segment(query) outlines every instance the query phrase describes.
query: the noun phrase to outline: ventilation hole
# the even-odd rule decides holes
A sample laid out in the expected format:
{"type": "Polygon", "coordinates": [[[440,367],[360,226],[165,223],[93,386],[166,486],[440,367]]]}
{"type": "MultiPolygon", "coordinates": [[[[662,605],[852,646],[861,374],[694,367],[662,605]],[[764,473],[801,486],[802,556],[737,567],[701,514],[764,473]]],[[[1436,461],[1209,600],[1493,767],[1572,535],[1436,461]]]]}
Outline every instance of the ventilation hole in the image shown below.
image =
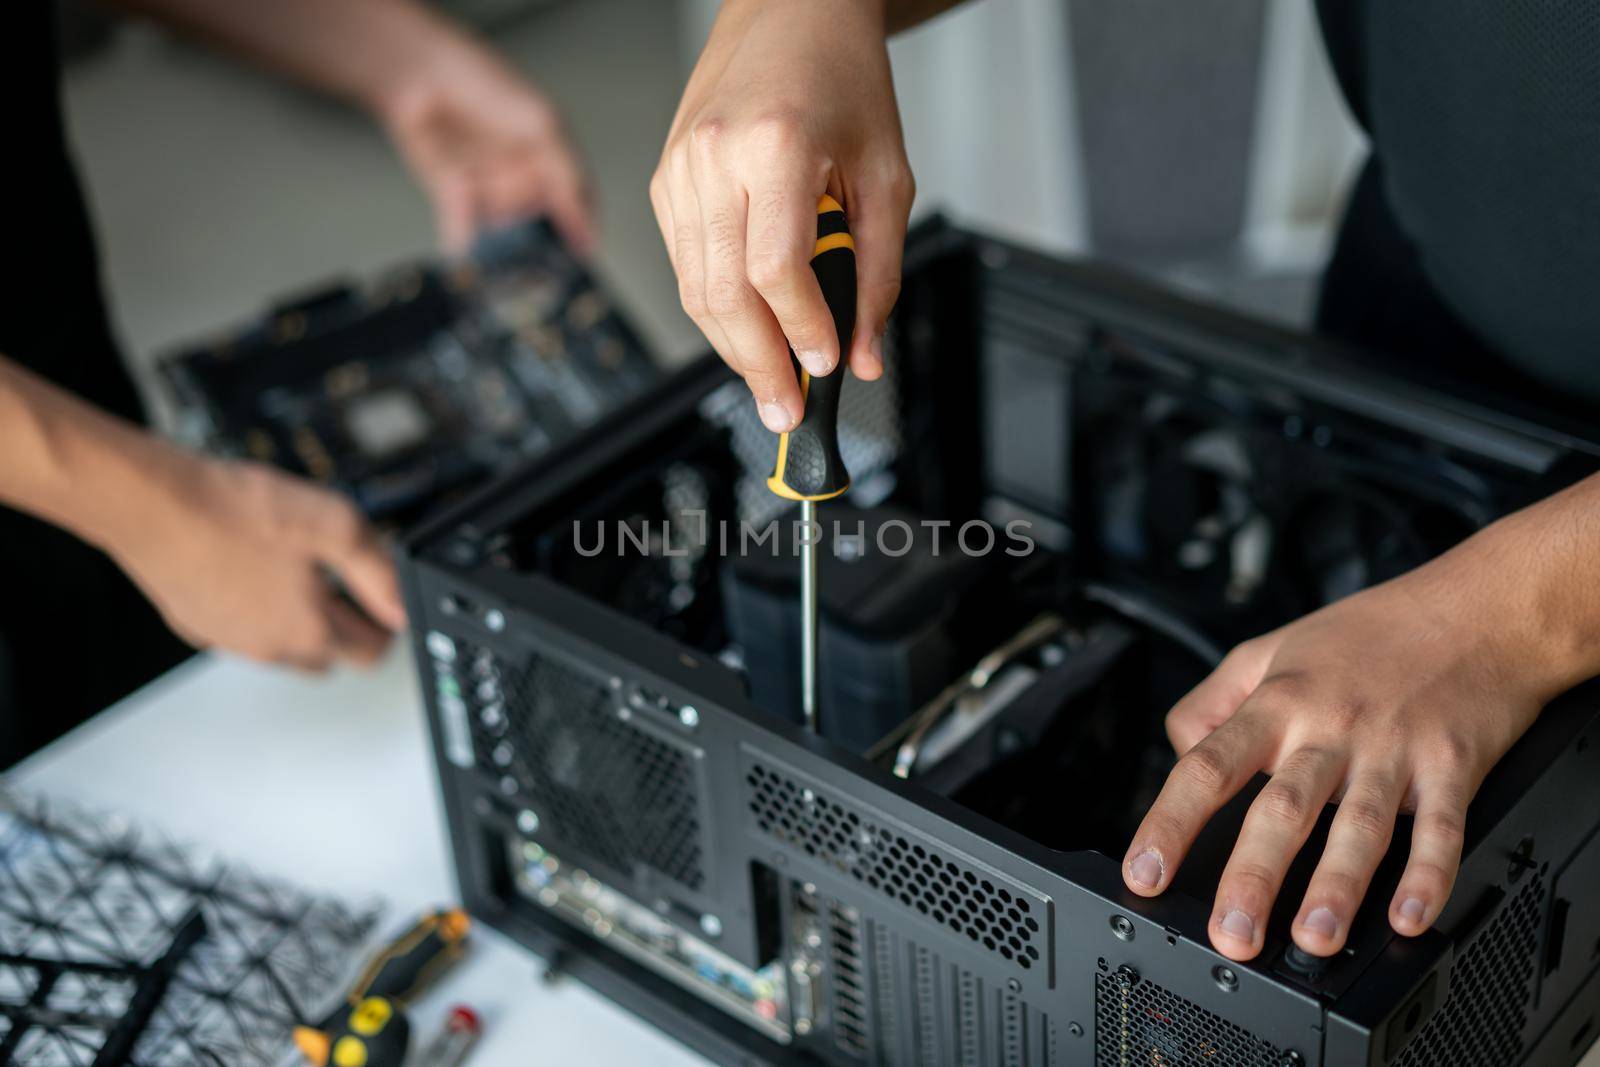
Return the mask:
{"type": "Polygon", "coordinates": [[[1155,983],[1123,970],[1113,974],[1098,973],[1095,977],[1095,1064],[1226,1065],[1230,1067],[1277,1067],[1284,1062],[1284,1052],[1241,1027],[1210,1012],[1155,983]]]}
{"type": "Polygon", "coordinates": [[[748,788],[747,805],[759,830],[935,921],[998,953],[1004,944],[1002,957],[1022,968],[1042,959],[1041,923],[1025,916],[1033,907],[1020,885],[996,883],[927,843],[912,841],[850,808],[845,802],[759,763],[744,776],[748,788]],[[1041,943],[1032,953],[1026,952],[1036,941],[1041,943]]]}
{"type": "Polygon", "coordinates": [[[1491,1067],[1520,1061],[1526,1047],[1523,1040],[1542,915],[1544,881],[1542,873],[1529,881],[1465,947],[1452,969],[1448,994],[1437,1010],[1404,1048],[1394,1067],[1425,1067],[1447,1063],[1455,1067],[1491,1067]]]}
{"type": "MultiPolygon", "coordinates": [[[[702,839],[695,768],[687,753],[616,717],[607,685],[553,657],[535,655],[518,667],[498,660],[482,649],[467,652],[503,700],[507,725],[504,739],[514,754],[508,771],[517,786],[517,799],[539,813],[544,832],[579,854],[629,876],[641,864],[693,891],[703,888],[702,839]]],[[[754,813],[772,832],[779,810],[765,806],[754,813]]],[[[770,784],[760,767],[749,774],[752,791],[770,784]]]]}

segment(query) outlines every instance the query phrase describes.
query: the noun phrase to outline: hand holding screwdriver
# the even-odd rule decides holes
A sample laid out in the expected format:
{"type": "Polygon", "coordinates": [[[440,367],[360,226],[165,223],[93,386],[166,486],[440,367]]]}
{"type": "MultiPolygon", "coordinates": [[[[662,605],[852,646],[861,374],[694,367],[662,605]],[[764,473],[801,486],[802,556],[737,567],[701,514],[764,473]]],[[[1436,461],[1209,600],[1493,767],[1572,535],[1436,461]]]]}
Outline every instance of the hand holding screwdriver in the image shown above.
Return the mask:
{"type": "Polygon", "coordinates": [[[882,372],[881,335],[899,290],[902,248],[913,192],[889,71],[883,5],[850,0],[750,3],[726,3],[686,91],[651,186],[652,200],[687,310],[725,361],[746,378],[767,428],[782,433],[799,425],[803,403],[788,351],[814,376],[828,375],[843,359],[858,378],[874,379],[882,372]],[[814,244],[817,198],[826,191],[850,208],[858,261],[856,327],[840,340],[809,262],[814,244]]]}

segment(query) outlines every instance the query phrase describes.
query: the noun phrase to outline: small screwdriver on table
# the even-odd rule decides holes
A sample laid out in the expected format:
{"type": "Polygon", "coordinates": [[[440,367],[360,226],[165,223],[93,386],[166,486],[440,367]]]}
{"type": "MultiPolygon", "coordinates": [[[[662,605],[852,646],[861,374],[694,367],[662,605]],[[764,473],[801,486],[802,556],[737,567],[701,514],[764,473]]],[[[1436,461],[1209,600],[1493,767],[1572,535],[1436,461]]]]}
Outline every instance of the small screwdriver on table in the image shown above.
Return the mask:
{"type": "Polygon", "coordinates": [[[780,435],[775,469],[768,480],[769,490],[784,498],[800,502],[802,523],[806,532],[801,551],[801,633],[802,707],[807,730],[818,732],[817,685],[817,544],[821,534],[816,522],[816,503],[837,497],[850,487],[850,478],[840,454],[838,434],[839,405],[856,314],[856,277],[854,245],[842,206],[830,196],[823,195],[817,208],[817,234],[811,264],[834,321],[839,342],[840,359],[828,376],[813,377],[792,356],[803,398],[803,417],[795,428],[780,435]]]}
{"type": "Polygon", "coordinates": [[[402,1067],[409,1049],[411,1030],[404,1007],[462,955],[472,922],[463,910],[456,908],[425,913],[412,927],[382,948],[366,966],[341,1003],[320,1024],[295,1026],[294,1041],[312,1067],[402,1067]]]}

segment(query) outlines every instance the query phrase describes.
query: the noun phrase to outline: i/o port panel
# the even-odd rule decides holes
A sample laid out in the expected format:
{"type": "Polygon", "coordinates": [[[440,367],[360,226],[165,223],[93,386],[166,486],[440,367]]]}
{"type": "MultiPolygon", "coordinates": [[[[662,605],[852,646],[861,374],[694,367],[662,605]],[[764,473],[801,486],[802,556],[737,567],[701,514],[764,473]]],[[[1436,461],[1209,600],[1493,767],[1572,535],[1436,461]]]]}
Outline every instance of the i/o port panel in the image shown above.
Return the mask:
{"type": "Polygon", "coordinates": [[[515,884],[521,894],[557,916],[775,1040],[787,1044],[793,1036],[783,960],[773,960],[758,970],[746,967],[651,908],[615,890],[581,868],[569,865],[534,841],[514,838],[509,845],[515,884]]]}

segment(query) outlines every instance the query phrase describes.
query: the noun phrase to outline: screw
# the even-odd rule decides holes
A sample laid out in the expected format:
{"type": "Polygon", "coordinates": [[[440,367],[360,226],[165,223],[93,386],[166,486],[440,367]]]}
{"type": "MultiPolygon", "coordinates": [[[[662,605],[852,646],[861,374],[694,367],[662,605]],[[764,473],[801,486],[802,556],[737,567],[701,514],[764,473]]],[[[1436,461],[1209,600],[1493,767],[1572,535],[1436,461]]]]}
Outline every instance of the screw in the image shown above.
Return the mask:
{"type": "Polygon", "coordinates": [[[1023,988],[1021,982],[1015,978],[1009,978],[1007,981],[1007,988],[1010,993],[1015,994],[1020,994],[1023,988]]]}
{"type": "Polygon", "coordinates": [[[1304,1061],[1303,1057],[1297,1051],[1289,1050],[1280,1058],[1279,1067],[1303,1067],[1304,1061]]]}
{"type": "Polygon", "coordinates": [[[697,709],[690,705],[684,705],[679,711],[679,719],[683,726],[692,729],[699,725],[700,717],[697,709]]]}
{"type": "Polygon", "coordinates": [[[505,615],[499,609],[489,609],[484,616],[484,625],[492,632],[500,632],[504,630],[506,625],[505,615]]]}
{"type": "Polygon", "coordinates": [[[1219,988],[1226,992],[1233,992],[1238,989],[1239,981],[1237,974],[1230,967],[1219,965],[1212,969],[1212,977],[1219,988]]]}
{"type": "Polygon", "coordinates": [[[531,836],[538,831],[540,824],[539,816],[530,809],[523,809],[518,815],[516,820],[518,828],[523,834],[531,836]]]}
{"type": "Polygon", "coordinates": [[[721,921],[715,914],[705,913],[700,917],[700,928],[708,937],[717,938],[721,935],[723,928],[721,921]]]}
{"type": "Polygon", "coordinates": [[[1112,915],[1109,921],[1110,928],[1117,938],[1126,942],[1131,942],[1135,936],[1135,929],[1133,923],[1127,917],[1120,915],[1112,915]]]}
{"type": "Polygon", "coordinates": [[[1068,1023],[1068,1031],[1071,1036],[1075,1038],[1082,1037],[1084,1033],[1084,1029],[1082,1025],[1075,1021],[1068,1023]]]}

